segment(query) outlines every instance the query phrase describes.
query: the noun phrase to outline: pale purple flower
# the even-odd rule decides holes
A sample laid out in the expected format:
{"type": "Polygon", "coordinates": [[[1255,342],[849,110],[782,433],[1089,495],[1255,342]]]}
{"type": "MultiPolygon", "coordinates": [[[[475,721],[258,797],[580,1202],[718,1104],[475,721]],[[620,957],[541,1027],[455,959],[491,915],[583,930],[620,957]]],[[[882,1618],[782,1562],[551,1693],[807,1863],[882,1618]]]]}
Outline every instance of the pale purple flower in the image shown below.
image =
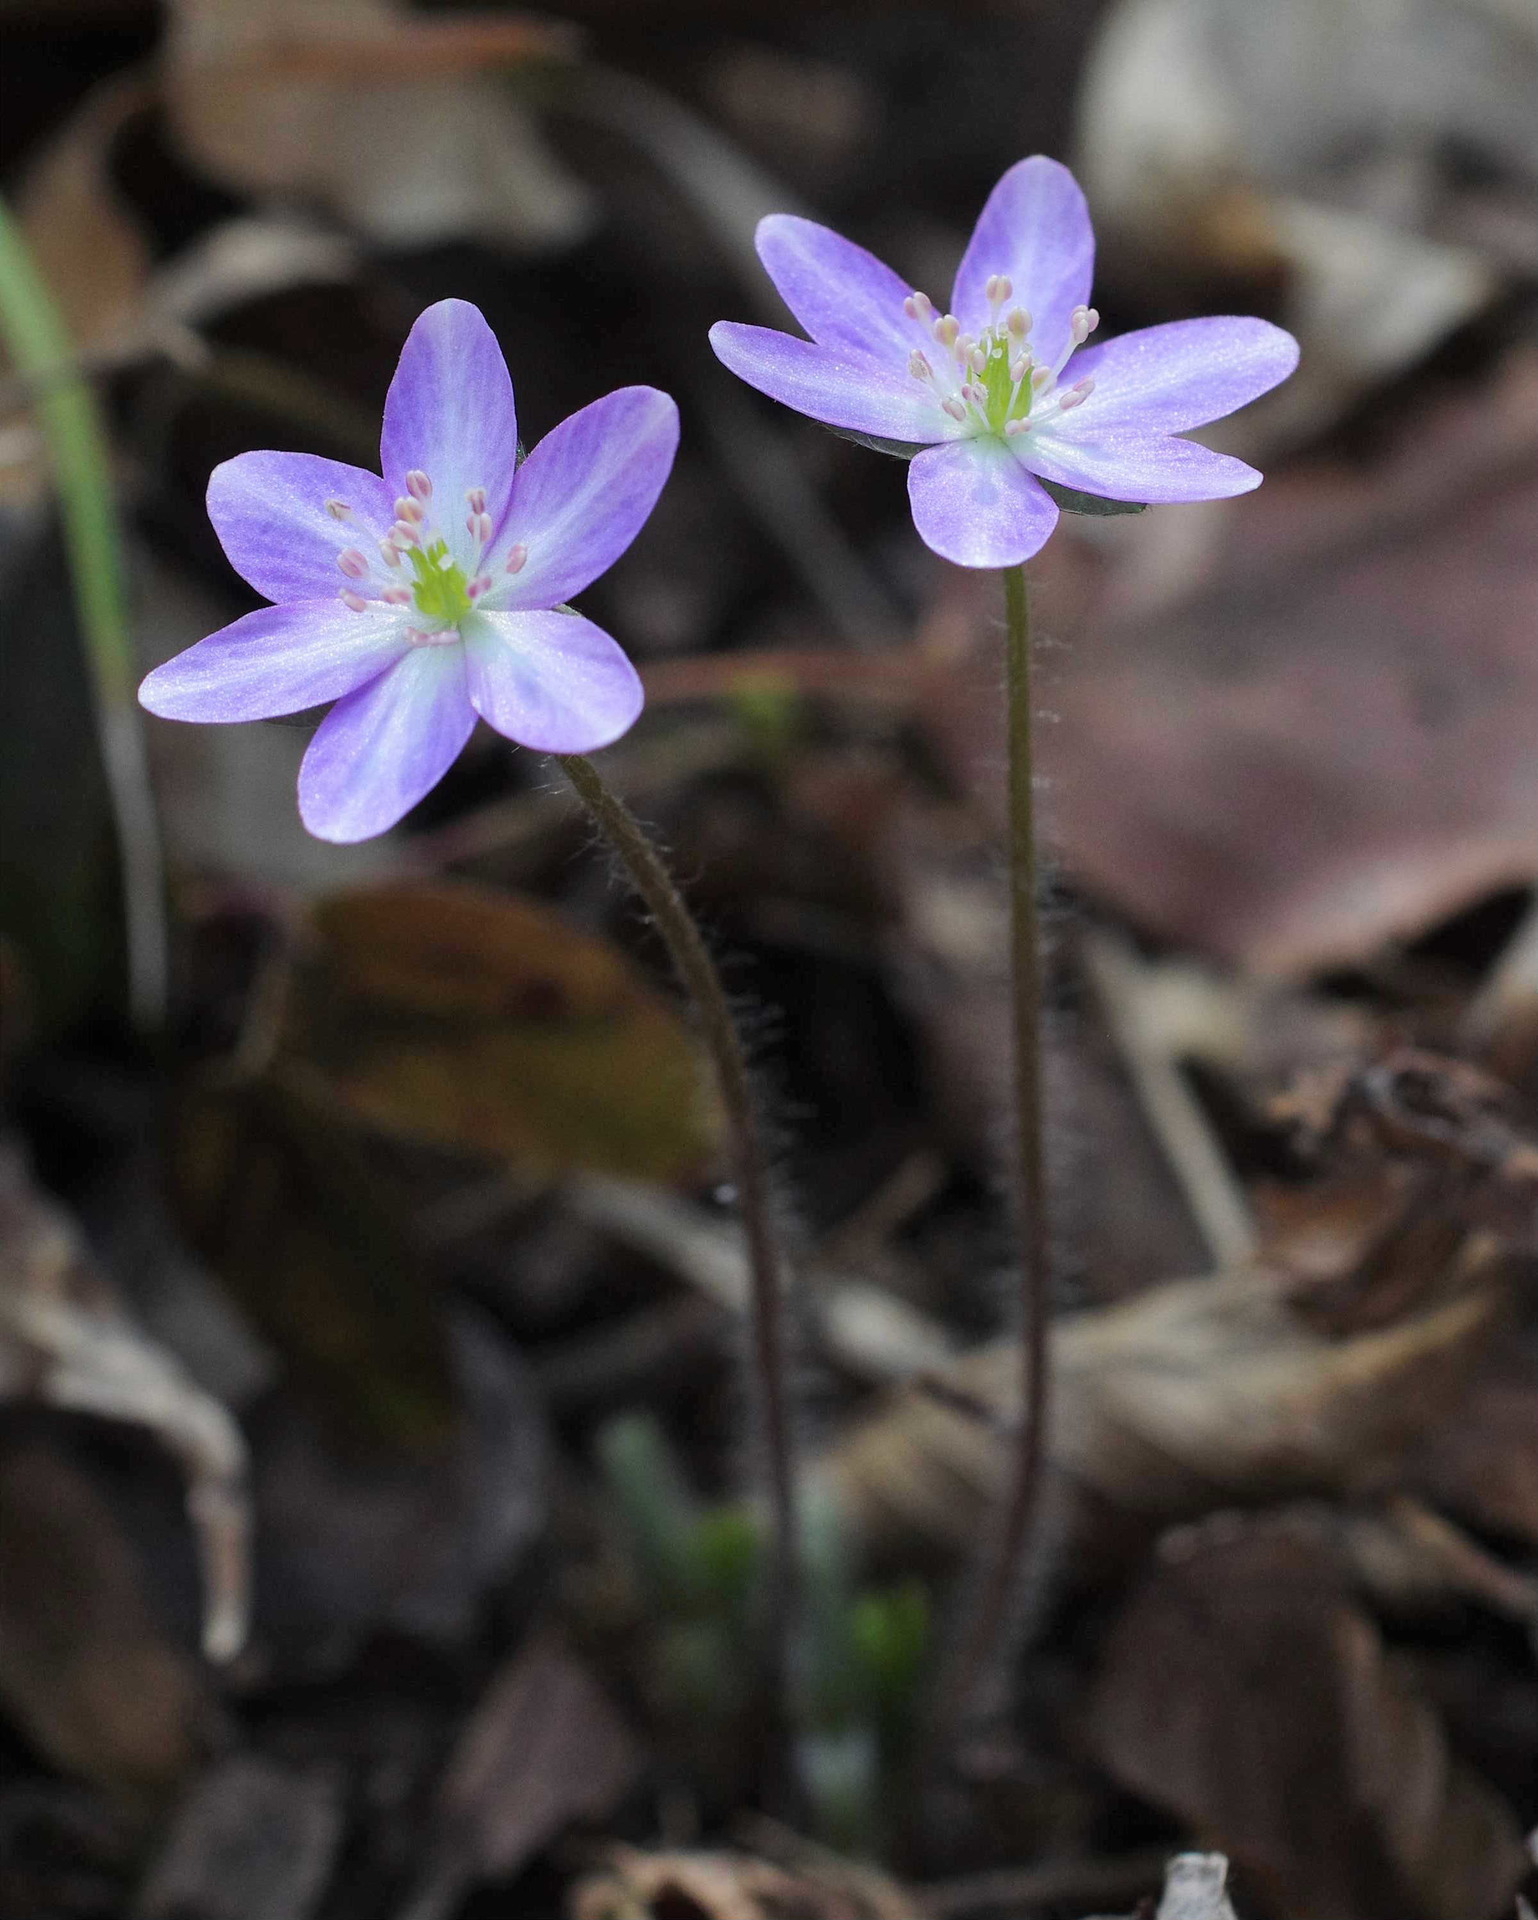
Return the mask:
{"type": "Polygon", "coordinates": [[[946,314],[861,247],[812,221],[785,215],[768,216],[757,228],[758,253],[783,298],[811,339],[723,321],[709,335],[719,359],[750,385],[818,421],[912,454],[908,488],[916,528],[932,550],[961,565],[994,568],[1015,565],[1035,554],[1052,532],[1060,510],[1042,483],[1115,501],[1157,503],[1218,499],[1252,490],[1262,476],[1243,462],[1175,436],[1225,416],[1281,382],[1297,365],[1298,346],[1288,333],[1258,318],[1224,317],[1172,322],[1085,347],[1099,317],[1089,305],[1095,239],[1083,195],[1068,169],[1040,154],[1013,165],[994,188],[969,241],[946,314]]]}
{"type": "Polygon", "coordinates": [[[154,670],[139,688],[142,705],[161,717],[229,723],[287,714],[335,701],[310,743],[299,774],[299,811],[312,834],[337,842],[359,841],[388,829],[441,779],[481,718],[512,740],[545,753],[582,754],[610,743],[630,728],[644,701],[637,673],[612,637],[560,605],[606,570],[633,541],[665,485],[677,447],[678,411],[669,396],[648,387],[621,388],[558,425],[519,465],[513,385],[494,336],[476,307],[451,299],[427,309],[410,332],[385,404],[380,475],[307,454],[251,451],[217,467],[208,486],[208,510],[228,558],[245,580],[276,604],[245,616],[154,670]]]}

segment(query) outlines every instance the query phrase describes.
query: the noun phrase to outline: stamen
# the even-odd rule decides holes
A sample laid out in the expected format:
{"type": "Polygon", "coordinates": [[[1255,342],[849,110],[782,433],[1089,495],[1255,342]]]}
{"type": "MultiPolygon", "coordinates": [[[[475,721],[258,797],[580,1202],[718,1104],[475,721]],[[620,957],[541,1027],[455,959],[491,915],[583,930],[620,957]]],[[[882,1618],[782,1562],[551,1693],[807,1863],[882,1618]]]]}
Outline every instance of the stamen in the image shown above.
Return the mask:
{"type": "Polygon", "coordinates": [[[930,321],[934,311],[932,303],[927,295],[916,290],[904,300],[904,310],[909,318],[926,323],[930,321]]]}
{"type": "Polygon", "coordinates": [[[339,553],[337,563],[342,572],[350,578],[359,579],[366,577],[369,571],[369,563],[365,554],[356,548],[348,548],[339,553]]]}
{"type": "Polygon", "coordinates": [[[960,324],[954,315],[947,314],[933,323],[932,331],[936,340],[948,350],[954,348],[960,335],[960,324]]]}
{"type": "Polygon", "coordinates": [[[960,398],[952,396],[942,402],[942,408],[950,417],[959,422],[965,421],[967,414],[966,407],[960,398]]]}
{"type": "Polygon", "coordinates": [[[1016,307],[1006,316],[1005,325],[1012,338],[1022,341],[1028,337],[1032,329],[1033,322],[1030,313],[1022,308],[1016,307]]]}
{"type": "Polygon", "coordinates": [[[411,604],[413,596],[409,589],[399,586],[393,586],[384,590],[380,597],[387,603],[396,606],[403,606],[411,604]]]}
{"type": "Polygon", "coordinates": [[[1047,390],[1055,381],[1055,374],[1050,367],[1043,365],[1036,367],[1031,376],[1031,384],[1033,391],[1039,395],[1047,390]]]}
{"type": "Polygon", "coordinates": [[[394,504],[394,510],[398,519],[413,526],[420,526],[425,518],[424,509],[416,499],[409,497],[401,497],[394,504]]]}
{"type": "Polygon", "coordinates": [[[401,551],[389,537],[380,541],[379,545],[381,554],[387,565],[398,569],[401,564],[401,551]]]}
{"type": "Polygon", "coordinates": [[[983,347],[979,345],[974,347],[967,356],[967,362],[972,371],[980,376],[987,370],[989,356],[983,347]]]}
{"type": "Polygon", "coordinates": [[[1075,345],[1082,345],[1098,325],[1100,316],[1095,309],[1083,306],[1074,308],[1071,320],[1071,335],[1075,345]]]}
{"type": "Polygon", "coordinates": [[[411,523],[403,519],[398,519],[391,527],[389,536],[398,546],[409,547],[420,547],[420,538],[418,529],[411,523]]]}
{"type": "Polygon", "coordinates": [[[1006,424],[1004,430],[1006,437],[1013,438],[1029,430],[1033,423],[1027,418],[1022,417],[1010,419],[1006,424]]]}
{"type": "Polygon", "coordinates": [[[1077,387],[1068,390],[1061,395],[1058,402],[1059,411],[1067,411],[1083,403],[1088,396],[1086,392],[1077,387]]]}
{"type": "Polygon", "coordinates": [[[1071,390],[1079,395],[1083,399],[1087,399],[1094,389],[1096,384],[1093,376],[1086,376],[1076,382],[1071,390]]]}
{"type": "Polygon", "coordinates": [[[1017,356],[1010,364],[1009,372],[1012,383],[1017,387],[1032,373],[1032,361],[1029,352],[1017,356]]]}
{"type": "Polygon", "coordinates": [[[472,513],[477,514],[485,513],[487,506],[487,495],[485,487],[473,487],[466,492],[466,501],[472,513]]]}
{"type": "Polygon", "coordinates": [[[471,580],[466,587],[467,596],[472,602],[476,600],[489,590],[493,583],[489,575],[482,574],[471,580]]]}
{"type": "Polygon", "coordinates": [[[419,469],[412,469],[405,477],[407,492],[416,500],[424,503],[431,498],[433,491],[433,484],[427,473],[419,469]]]}
{"type": "Polygon", "coordinates": [[[483,511],[471,512],[466,521],[466,527],[472,538],[482,545],[490,540],[494,531],[494,525],[489,515],[483,511]]]}
{"type": "Polygon", "coordinates": [[[1012,297],[1013,289],[1011,280],[1006,276],[994,274],[987,280],[985,287],[985,295],[991,307],[997,309],[1012,297]]]}
{"type": "Polygon", "coordinates": [[[352,514],[352,508],[344,501],[338,498],[332,497],[325,502],[326,509],[333,518],[339,521],[344,521],[350,518],[352,514]]]}
{"type": "Polygon", "coordinates": [[[339,596],[343,603],[351,610],[358,612],[365,611],[369,603],[366,598],[350,589],[343,589],[339,596]]]}
{"type": "Polygon", "coordinates": [[[933,379],[933,369],[931,363],[921,350],[915,348],[910,355],[908,367],[911,376],[917,379],[927,381],[933,379]]]}
{"type": "Polygon", "coordinates": [[[515,543],[509,550],[505,566],[506,573],[515,574],[522,570],[527,561],[528,555],[528,547],[522,543],[515,543]]]}

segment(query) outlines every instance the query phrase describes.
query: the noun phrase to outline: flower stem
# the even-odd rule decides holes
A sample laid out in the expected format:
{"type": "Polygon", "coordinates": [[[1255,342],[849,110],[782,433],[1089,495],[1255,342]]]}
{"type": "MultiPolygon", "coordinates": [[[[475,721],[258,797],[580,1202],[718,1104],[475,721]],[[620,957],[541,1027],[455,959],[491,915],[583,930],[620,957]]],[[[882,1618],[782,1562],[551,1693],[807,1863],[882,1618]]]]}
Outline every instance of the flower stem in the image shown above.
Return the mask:
{"type": "Polygon", "coordinates": [[[1014,1208],[1018,1233],[1022,1416],[993,1557],[963,1648],[953,1697],[958,1715],[965,1715],[989,1666],[1004,1651],[1013,1603],[1040,1498],[1047,1416],[1050,1259],[1043,1143],[1040,928],[1038,919],[1032,747],[1031,640],[1029,590],[1022,565],[1003,570],[1006,614],[1007,682],[1009,882],[1013,1003],[1012,1067],[1015,1101],[1014,1208]]]}
{"type": "Polygon", "coordinates": [[[0,201],[0,335],[18,372],[35,389],[34,407],[52,462],[75,603],[93,688],[98,743],[117,839],[126,930],[129,1011],[137,1026],[154,1030],[164,1018],[168,960],[161,843],[134,690],[137,675],[131,638],[120,541],[106,438],[95,396],[72,358],[73,345],[16,220],[0,201]]]}
{"type": "Polygon", "coordinates": [[[768,1649],[778,1679],[788,1678],[789,1635],[795,1591],[796,1505],[787,1382],[787,1348],[780,1262],[773,1225],[770,1186],[746,1059],[721,980],[698,926],[656,848],[624,803],[608,789],[587,757],[556,755],[555,760],[620,858],[651,915],[695,1008],[714,1068],[730,1134],[738,1201],[747,1239],[751,1280],[752,1379],[755,1386],[757,1428],[768,1475],[771,1525],[767,1593],[768,1649]]]}

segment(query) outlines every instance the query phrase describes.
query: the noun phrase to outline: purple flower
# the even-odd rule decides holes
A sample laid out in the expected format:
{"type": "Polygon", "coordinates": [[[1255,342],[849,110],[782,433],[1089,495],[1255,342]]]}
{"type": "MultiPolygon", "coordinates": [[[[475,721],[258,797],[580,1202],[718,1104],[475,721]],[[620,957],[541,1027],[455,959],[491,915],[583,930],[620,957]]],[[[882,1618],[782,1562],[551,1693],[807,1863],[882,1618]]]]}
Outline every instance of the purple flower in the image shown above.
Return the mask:
{"type": "Polygon", "coordinates": [[[933,551],[963,566],[998,568],[1017,564],[1041,549],[1060,509],[1040,482],[1117,501],[1159,503],[1219,499],[1255,488],[1262,476],[1244,463],[1175,436],[1241,408],[1288,376],[1298,361],[1293,337],[1259,318],[1225,317],[1174,322],[1084,348],[1099,319],[1088,305],[1095,241],[1083,193],[1066,168],[1040,154],[1013,165],[992,191],[966,250],[945,315],[868,252],[820,225],[793,216],[770,215],[757,228],[758,255],[810,340],[748,325],[717,323],[709,337],[722,362],[758,390],[837,429],[899,445],[910,454],[909,493],[916,528],[933,551]]]}
{"type": "Polygon", "coordinates": [[[561,423],[519,464],[514,395],[504,358],[478,309],[447,300],[421,314],[407,340],[385,404],[379,475],[307,454],[255,451],[218,466],[209,481],[208,510],[230,562],[272,605],[238,620],[154,670],[139,688],[142,705],[164,718],[227,723],[283,715],[334,700],[305,754],[299,777],[299,811],[312,834],[340,843],[366,839],[389,828],[440,780],[466,743],[478,716],[512,740],[545,753],[578,754],[604,746],[628,730],[644,703],[638,675],[615,641],[586,618],[560,608],[619,558],[645,522],[669,474],[678,441],[678,411],[669,396],[645,386],[616,390],[561,423]]]}

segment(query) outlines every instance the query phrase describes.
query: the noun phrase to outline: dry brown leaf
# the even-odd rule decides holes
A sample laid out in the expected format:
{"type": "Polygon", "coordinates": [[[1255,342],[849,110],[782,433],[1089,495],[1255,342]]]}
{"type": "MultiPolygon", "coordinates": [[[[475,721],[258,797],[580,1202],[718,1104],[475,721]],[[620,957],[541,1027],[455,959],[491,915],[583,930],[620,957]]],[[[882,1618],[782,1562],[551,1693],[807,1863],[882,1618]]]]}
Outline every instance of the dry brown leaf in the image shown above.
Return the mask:
{"type": "Polygon", "coordinates": [[[75,1467],[42,1443],[0,1448],[0,1694],[11,1717],[54,1765],[135,1799],[160,1797],[188,1771],[211,1724],[211,1707],[193,1662],[164,1635],[152,1614],[139,1567],[109,1505],[75,1467]]]}
{"type": "MultiPolygon", "coordinates": [[[[1357,469],[1296,468],[1271,475],[1257,494],[1213,508],[1150,509],[1098,565],[1079,541],[1060,535],[1041,557],[1040,627],[1075,641],[1072,653],[1053,657],[1044,699],[1062,723],[1041,728],[1039,752],[1050,782],[1048,811],[1070,874],[1163,936],[1266,972],[1295,974],[1364,958],[1387,940],[1416,933],[1495,888],[1529,883],[1538,867],[1538,782],[1531,748],[1538,698],[1538,355],[1522,350],[1484,384],[1429,398],[1383,456],[1357,469]],[[1164,611],[1155,606],[1157,566],[1210,532],[1210,554],[1164,611]]],[[[970,784],[1003,813],[996,588],[989,579],[949,581],[930,650],[947,668],[931,673],[923,717],[970,784]],[[971,653],[957,659],[957,632],[971,629],[971,653]]]]}
{"type": "MultiPolygon", "coordinates": [[[[1081,1522],[1110,1508],[1147,1526],[1200,1515],[1218,1505],[1265,1502],[1302,1493],[1341,1493],[1393,1482],[1407,1452],[1457,1405],[1496,1325],[1503,1298],[1496,1264],[1467,1291],[1421,1306],[1395,1323],[1333,1339],[1290,1304],[1284,1281],[1267,1271],[1164,1285],[1121,1305],[1068,1318],[1054,1328],[1051,1460],[1086,1507],[1081,1522]]],[[[1009,1433],[1019,1416],[1019,1360],[1014,1343],[1000,1343],[967,1356],[895,1397],[833,1450],[828,1469],[855,1520],[877,1541],[969,1549],[1004,1483],[1009,1433]]],[[[1482,1254],[1475,1250],[1468,1279],[1477,1281],[1482,1254]]]]}
{"type": "Polygon", "coordinates": [[[1389,1656],[1372,1621],[1352,1601],[1330,1550],[1281,1523],[1227,1518],[1172,1537],[1111,1633],[1091,1707],[1088,1734],[1095,1756],[1121,1781],[1221,1846],[1274,1905],[1297,1920],[1490,1920],[1508,1909],[1527,1864],[1515,1815],[1481,1779],[1449,1754],[1440,1725],[1404,1667],[1389,1656]]]}
{"type": "Polygon", "coordinates": [[[195,1384],[172,1355],[151,1341],[130,1319],[62,1210],[35,1187],[19,1148],[0,1140],[0,1398],[33,1397],[47,1404],[148,1427],[179,1462],[188,1479],[188,1509],[200,1550],[205,1596],[204,1647],[210,1658],[228,1659],[245,1641],[249,1608],[249,1517],[246,1444],[227,1408],[195,1384]]]}
{"type": "Polygon", "coordinates": [[[313,909],[314,944],[293,985],[279,1046],[286,1058],[306,1061],[351,1113],[391,1133],[553,1169],[581,1168],[656,1180],[693,1172],[708,1158],[716,1131],[696,1052],[676,1015],[611,944],[580,931],[542,904],[471,886],[404,882],[333,897],[313,909]]]}
{"type": "Polygon", "coordinates": [[[789,1868],[747,1854],[673,1851],[649,1853],[619,1846],[610,1851],[608,1868],[578,1880],[568,1899],[569,1920],[659,1920],[686,1915],[692,1920],[915,1920],[920,1909],[892,1882],[875,1873],[829,1857],[825,1864],[810,1857],[789,1868]]]}

